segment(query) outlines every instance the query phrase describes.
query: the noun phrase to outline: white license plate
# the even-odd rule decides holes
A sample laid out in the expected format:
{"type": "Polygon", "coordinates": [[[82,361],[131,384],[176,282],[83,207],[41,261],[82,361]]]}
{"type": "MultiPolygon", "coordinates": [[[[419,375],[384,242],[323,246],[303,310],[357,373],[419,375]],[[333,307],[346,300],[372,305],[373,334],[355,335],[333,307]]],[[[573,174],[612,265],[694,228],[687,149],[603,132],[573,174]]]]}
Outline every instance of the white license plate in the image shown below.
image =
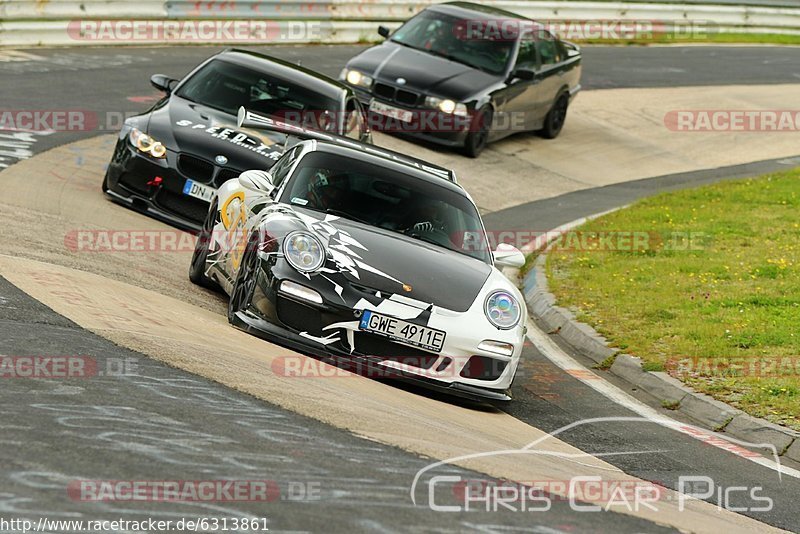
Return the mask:
{"type": "Polygon", "coordinates": [[[365,310],[360,320],[359,326],[360,330],[377,334],[406,345],[420,348],[438,353],[442,350],[446,335],[443,331],[417,325],[398,319],[382,315],[371,311],[365,310]]]}
{"type": "Polygon", "coordinates": [[[370,110],[385,116],[397,119],[406,122],[412,122],[412,111],[405,110],[373,100],[370,105],[370,110]]]}
{"type": "Polygon", "coordinates": [[[216,192],[216,189],[206,185],[200,184],[191,180],[187,179],[183,189],[184,194],[189,196],[210,202],[213,196],[216,192]]]}

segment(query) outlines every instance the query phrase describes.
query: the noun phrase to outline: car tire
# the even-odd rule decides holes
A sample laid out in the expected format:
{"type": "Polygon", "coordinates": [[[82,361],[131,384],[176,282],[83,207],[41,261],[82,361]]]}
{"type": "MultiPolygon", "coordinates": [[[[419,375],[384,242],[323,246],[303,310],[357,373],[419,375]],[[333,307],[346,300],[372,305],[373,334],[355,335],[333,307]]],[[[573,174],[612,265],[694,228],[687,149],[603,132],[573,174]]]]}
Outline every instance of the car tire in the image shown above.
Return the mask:
{"type": "Polygon", "coordinates": [[[197,240],[191,261],[189,271],[189,278],[191,282],[202,287],[219,292],[222,290],[219,285],[205,274],[205,267],[213,230],[217,217],[217,200],[214,199],[201,229],[197,236],[197,240]]]}
{"type": "Polygon", "coordinates": [[[256,283],[256,265],[258,258],[257,252],[258,246],[258,233],[253,233],[248,241],[246,248],[241,261],[230,296],[228,306],[228,321],[233,324],[236,313],[242,311],[246,311],[249,306],[253,296],[256,283]]]}
{"type": "Polygon", "coordinates": [[[569,95],[565,92],[559,95],[551,109],[545,117],[544,126],[538,133],[543,137],[547,139],[554,139],[559,135],[565,122],[569,103],[569,95]]]}
{"type": "Polygon", "coordinates": [[[470,130],[465,141],[464,148],[465,155],[472,158],[477,158],[488,144],[488,138],[492,122],[493,112],[489,106],[484,106],[475,114],[472,123],[477,123],[477,128],[473,128],[471,123],[470,130]]]}

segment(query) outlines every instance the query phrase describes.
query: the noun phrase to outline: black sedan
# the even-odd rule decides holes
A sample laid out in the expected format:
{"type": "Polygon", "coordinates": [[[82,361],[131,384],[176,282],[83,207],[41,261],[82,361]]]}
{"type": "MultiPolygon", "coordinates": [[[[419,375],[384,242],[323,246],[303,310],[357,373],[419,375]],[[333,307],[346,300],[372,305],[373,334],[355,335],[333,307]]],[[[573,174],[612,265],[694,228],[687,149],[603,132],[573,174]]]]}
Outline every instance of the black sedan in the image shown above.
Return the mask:
{"type": "Polygon", "coordinates": [[[198,230],[208,210],[209,202],[221,184],[249,169],[269,169],[284,151],[285,135],[265,134],[236,127],[236,112],[242,105],[266,115],[277,116],[288,122],[301,122],[305,127],[338,133],[360,141],[369,141],[371,136],[366,123],[364,111],[351,89],[332,79],[307,69],[264,55],[238,50],[226,50],[205,61],[181,81],[156,74],[151,79],[152,84],[166,95],[145,113],[128,119],[121,131],[103,183],[103,191],[112,200],[185,229],[198,230]]]}
{"type": "Polygon", "coordinates": [[[371,126],[414,136],[433,142],[454,147],[463,147],[468,156],[476,157],[488,143],[520,131],[539,131],[545,138],[555,138],[562,129],[570,101],[580,89],[581,52],[574,44],[560,40],[535,21],[500,9],[464,2],[455,2],[429,7],[408,21],[393,33],[383,26],[378,31],[388,40],[357,55],[348,62],[340,77],[355,90],[362,102],[369,103],[371,126]]]}

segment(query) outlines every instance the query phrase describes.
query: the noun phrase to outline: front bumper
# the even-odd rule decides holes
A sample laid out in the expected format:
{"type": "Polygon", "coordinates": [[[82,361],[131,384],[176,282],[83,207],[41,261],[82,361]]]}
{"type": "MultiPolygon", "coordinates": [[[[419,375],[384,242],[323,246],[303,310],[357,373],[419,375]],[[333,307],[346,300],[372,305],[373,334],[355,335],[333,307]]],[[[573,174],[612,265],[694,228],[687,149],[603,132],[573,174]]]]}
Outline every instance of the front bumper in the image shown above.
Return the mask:
{"type": "MultiPolygon", "coordinates": [[[[428,109],[406,107],[394,102],[376,97],[368,91],[350,86],[356,94],[358,99],[364,106],[367,113],[370,130],[385,132],[422,140],[444,146],[453,147],[463,147],[469,132],[468,128],[446,128],[447,120],[433,121],[435,125],[440,123],[443,127],[432,130],[405,130],[401,127],[389,128],[383,127],[390,122],[384,116],[370,110],[370,105],[373,100],[388,105],[413,113],[432,112],[428,109]]],[[[392,124],[398,124],[395,120],[392,124]]],[[[446,119],[446,115],[441,116],[446,119]]]]}
{"type": "MultiPolygon", "coordinates": [[[[374,294],[350,287],[343,288],[342,298],[331,290],[329,295],[325,289],[309,284],[309,280],[295,271],[281,259],[273,258],[261,264],[253,296],[248,306],[233,315],[232,325],[257,336],[317,358],[334,362],[338,366],[371,377],[397,379],[459,397],[477,400],[508,401],[510,397],[507,392],[516,369],[516,360],[495,355],[491,358],[453,335],[453,343],[446,342],[441,354],[406,346],[358,329],[358,324],[361,311],[344,303],[369,301],[375,307],[379,306],[374,294]],[[309,303],[280,291],[282,281],[289,281],[313,288],[322,296],[323,304],[309,303]]],[[[418,322],[425,327],[428,322],[418,322]]]]}
{"type": "Polygon", "coordinates": [[[106,196],[111,200],[185,230],[196,231],[200,229],[209,209],[209,203],[204,200],[192,197],[182,192],[188,178],[215,189],[226,180],[236,176],[242,171],[230,168],[221,168],[200,157],[168,151],[166,158],[157,160],[141,154],[127,143],[127,138],[122,138],[118,142],[105,176],[106,196]],[[188,158],[202,166],[194,176],[189,176],[181,170],[180,161],[189,161],[181,158],[188,158]],[[161,179],[158,185],[152,183],[157,177],[161,179]]]}
{"type": "Polygon", "coordinates": [[[448,384],[391,367],[387,367],[381,364],[382,359],[366,355],[354,354],[328,347],[322,347],[286,328],[271,323],[251,312],[237,312],[230,323],[237,328],[257,337],[276,343],[309,356],[327,361],[346,370],[355,368],[357,374],[398,380],[445,394],[473,401],[488,401],[509,402],[511,398],[506,391],[483,388],[456,382],[448,384]]]}

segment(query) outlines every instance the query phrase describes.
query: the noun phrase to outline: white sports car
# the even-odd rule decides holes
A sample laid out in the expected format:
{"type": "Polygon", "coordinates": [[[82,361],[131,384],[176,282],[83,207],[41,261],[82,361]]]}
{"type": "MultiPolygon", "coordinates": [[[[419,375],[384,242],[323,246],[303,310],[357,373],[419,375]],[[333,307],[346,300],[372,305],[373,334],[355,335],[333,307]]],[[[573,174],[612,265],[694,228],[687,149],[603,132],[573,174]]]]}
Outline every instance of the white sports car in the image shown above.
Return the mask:
{"type": "Polygon", "coordinates": [[[237,327],[274,342],[337,363],[394,376],[463,397],[509,401],[508,392],[516,372],[525,337],[527,314],[520,291],[495,267],[523,265],[524,257],[516,248],[502,245],[491,253],[478,209],[450,171],[400,154],[332,135],[303,130],[240,110],[239,126],[279,131],[305,139],[292,146],[269,171],[248,171],[222,185],[213,199],[190,266],[190,280],[206,287],[219,287],[230,296],[228,320],[237,327]]]}

